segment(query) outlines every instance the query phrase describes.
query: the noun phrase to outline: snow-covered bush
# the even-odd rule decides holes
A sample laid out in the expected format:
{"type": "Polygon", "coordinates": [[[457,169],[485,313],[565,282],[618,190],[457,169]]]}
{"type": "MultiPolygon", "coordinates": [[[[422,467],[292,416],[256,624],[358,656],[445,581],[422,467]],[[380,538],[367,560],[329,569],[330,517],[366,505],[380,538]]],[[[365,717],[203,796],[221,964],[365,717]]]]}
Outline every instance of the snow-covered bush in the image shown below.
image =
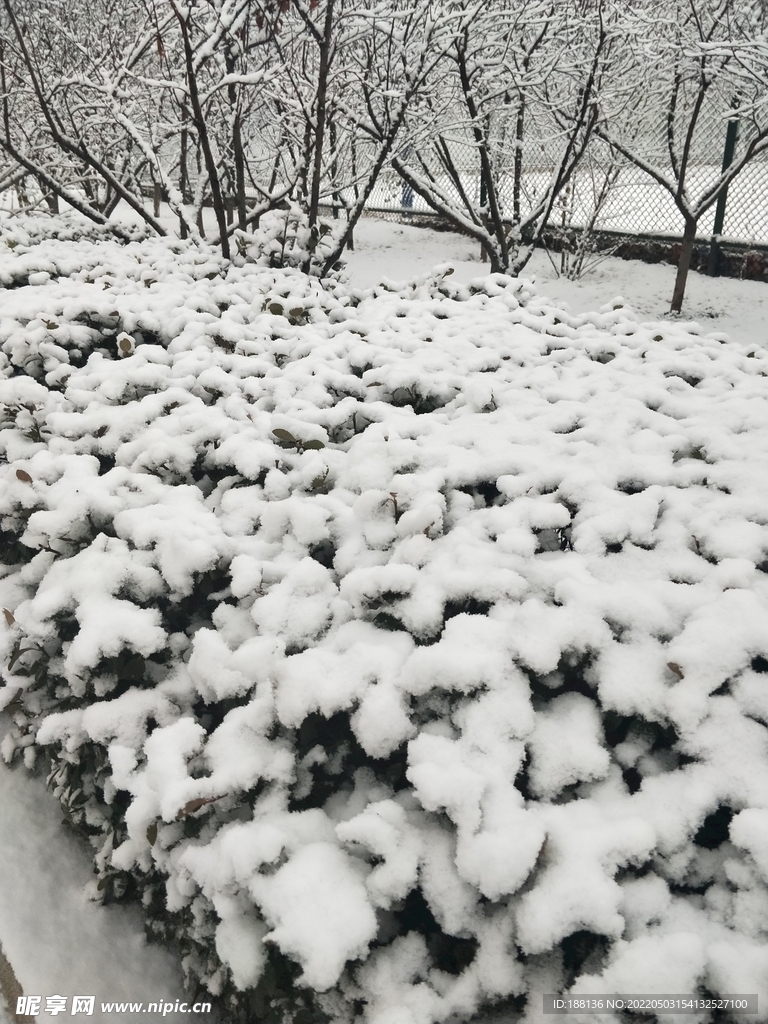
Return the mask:
{"type": "MultiPolygon", "coordinates": [[[[307,215],[298,204],[286,202],[284,207],[269,211],[261,216],[258,228],[252,233],[238,232],[236,236],[237,249],[240,255],[261,265],[273,268],[299,268],[314,276],[322,276],[322,270],[336,243],[333,223],[322,220],[311,227],[307,215]]],[[[341,268],[339,264],[331,274],[337,276],[341,268]]]]}
{"type": "MultiPolygon", "coordinates": [[[[526,283],[496,275],[463,288],[441,271],[407,289],[364,291],[250,263],[225,269],[212,252],[156,241],[71,243],[72,260],[90,268],[5,294],[0,331],[1,702],[16,722],[3,755],[45,768],[70,820],[94,845],[94,897],[141,899],[152,934],[179,944],[187,971],[224,1000],[233,1019],[424,1024],[470,1018],[495,1004],[539,1020],[542,992],[761,992],[768,976],[768,494],[768,359],[678,324],[639,325],[622,303],[581,318],[547,305],[526,283]]],[[[11,252],[0,259],[0,276],[13,273],[11,252]]],[[[40,262],[54,243],[29,251],[40,262]]]]}
{"type": "MultiPolygon", "coordinates": [[[[50,277],[83,275],[87,278],[88,273],[99,265],[99,250],[93,243],[114,238],[108,227],[92,223],[73,213],[52,216],[47,214],[29,215],[21,217],[0,210],[0,252],[5,253],[10,250],[14,258],[10,260],[4,259],[0,287],[9,288],[30,284],[37,285],[45,283],[50,277]]],[[[144,225],[125,225],[121,230],[130,240],[139,242],[150,236],[149,230],[144,225]]]]}

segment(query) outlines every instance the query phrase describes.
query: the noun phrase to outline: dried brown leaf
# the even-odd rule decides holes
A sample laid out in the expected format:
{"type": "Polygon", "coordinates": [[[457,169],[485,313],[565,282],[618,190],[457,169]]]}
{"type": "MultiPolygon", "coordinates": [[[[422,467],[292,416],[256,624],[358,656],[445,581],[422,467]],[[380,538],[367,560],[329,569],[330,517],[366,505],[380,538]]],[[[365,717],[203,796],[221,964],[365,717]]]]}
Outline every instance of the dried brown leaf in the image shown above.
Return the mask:
{"type": "Polygon", "coordinates": [[[202,797],[191,799],[181,808],[177,814],[177,820],[195,812],[201,808],[222,798],[222,794],[206,798],[202,797]]]}

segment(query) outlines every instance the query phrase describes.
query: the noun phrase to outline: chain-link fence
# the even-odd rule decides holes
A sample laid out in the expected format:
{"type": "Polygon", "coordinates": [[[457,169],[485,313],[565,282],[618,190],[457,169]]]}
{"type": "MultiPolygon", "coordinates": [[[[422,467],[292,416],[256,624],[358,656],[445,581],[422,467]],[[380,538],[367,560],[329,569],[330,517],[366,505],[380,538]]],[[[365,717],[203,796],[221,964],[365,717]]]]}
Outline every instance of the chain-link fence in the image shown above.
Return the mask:
{"type": "MultiPolygon", "coordinates": [[[[595,139],[566,188],[558,196],[549,222],[552,227],[614,232],[635,236],[652,235],[679,238],[683,230],[682,217],[669,193],[648,174],[611,152],[606,145],[595,139]]],[[[723,240],[746,245],[768,245],[768,152],[758,156],[745,166],[728,189],[723,225],[719,233],[723,240]]],[[[686,176],[686,190],[694,200],[706,187],[717,181],[721,173],[728,124],[720,119],[699,133],[686,176]]],[[[523,146],[523,172],[518,185],[520,211],[524,216],[532,210],[548,185],[555,165],[554,155],[537,141],[523,146]]],[[[382,173],[368,204],[371,209],[396,212],[430,213],[429,205],[390,169],[382,173]]],[[[481,203],[481,182],[477,149],[467,140],[451,140],[451,157],[460,177],[460,185],[471,202],[481,203]]],[[[514,205],[516,189],[511,155],[497,155],[494,167],[503,214],[509,215],[514,205]]],[[[643,155],[654,166],[670,177],[669,157],[657,143],[643,155]]],[[[442,190],[460,205],[460,189],[446,172],[441,175],[432,159],[432,169],[442,190]]],[[[716,207],[712,206],[699,220],[697,235],[708,239],[714,231],[716,207]]],[[[739,156],[743,142],[737,137],[735,157],[739,156]]],[[[422,150],[420,154],[429,164],[431,154],[422,150]]]]}

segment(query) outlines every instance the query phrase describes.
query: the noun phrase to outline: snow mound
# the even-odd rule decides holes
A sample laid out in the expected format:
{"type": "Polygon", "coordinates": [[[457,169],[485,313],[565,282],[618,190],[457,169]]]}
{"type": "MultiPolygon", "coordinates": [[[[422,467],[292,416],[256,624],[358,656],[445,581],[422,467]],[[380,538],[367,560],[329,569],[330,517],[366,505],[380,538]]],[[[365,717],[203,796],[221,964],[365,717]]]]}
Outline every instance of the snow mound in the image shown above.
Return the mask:
{"type": "Polygon", "coordinates": [[[0,258],[5,294],[0,328],[1,699],[17,725],[2,749],[7,760],[49,764],[49,780],[71,820],[94,846],[97,898],[141,897],[155,935],[179,944],[186,969],[226,1002],[234,1020],[283,1011],[294,1019],[441,1022],[508,1004],[533,1023],[544,991],[760,992],[765,1007],[768,807],[768,361],[764,355],[692,333],[689,325],[639,324],[621,301],[579,318],[541,301],[527,282],[494,275],[463,288],[443,268],[403,289],[357,291],[241,255],[228,266],[211,251],[176,242],[85,237],[38,242],[30,233],[0,258]]]}

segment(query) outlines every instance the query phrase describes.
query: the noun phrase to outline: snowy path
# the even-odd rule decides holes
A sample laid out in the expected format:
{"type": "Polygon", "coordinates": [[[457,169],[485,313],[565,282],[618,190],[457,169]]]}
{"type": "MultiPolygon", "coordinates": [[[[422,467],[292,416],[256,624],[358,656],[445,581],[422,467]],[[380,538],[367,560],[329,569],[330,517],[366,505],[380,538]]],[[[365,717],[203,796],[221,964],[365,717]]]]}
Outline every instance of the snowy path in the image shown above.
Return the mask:
{"type": "MultiPolygon", "coordinates": [[[[26,995],[94,995],[97,1007],[101,1001],[174,1001],[185,997],[179,966],[170,954],[158,946],[145,945],[141,916],[137,908],[102,907],[89,902],[82,891],[92,877],[89,851],[64,829],[58,803],[39,778],[29,776],[23,769],[12,770],[0,761],[0,942],[26,995]]],[[[145,1014],[111,1013],[100,1018],[106,1021],[134,1022],[152,1019],[145,1014]]],[[[37,1020],[84,1020],[82,1015],[61,1014],[54,1016],[42,1011],[37,1020]]],[[[208,1022],[212,1017],[200,1014],[194,1019],[208,1022]]],[[[3,716],[0,731],[4,734],[8,722],[3,716]]],[[[182,1015],[168,1014],[166,1020],[182,1019],[182,1015]]],[[[7,1020],[0,1008],[0,1024],[7,1020]]]]}

